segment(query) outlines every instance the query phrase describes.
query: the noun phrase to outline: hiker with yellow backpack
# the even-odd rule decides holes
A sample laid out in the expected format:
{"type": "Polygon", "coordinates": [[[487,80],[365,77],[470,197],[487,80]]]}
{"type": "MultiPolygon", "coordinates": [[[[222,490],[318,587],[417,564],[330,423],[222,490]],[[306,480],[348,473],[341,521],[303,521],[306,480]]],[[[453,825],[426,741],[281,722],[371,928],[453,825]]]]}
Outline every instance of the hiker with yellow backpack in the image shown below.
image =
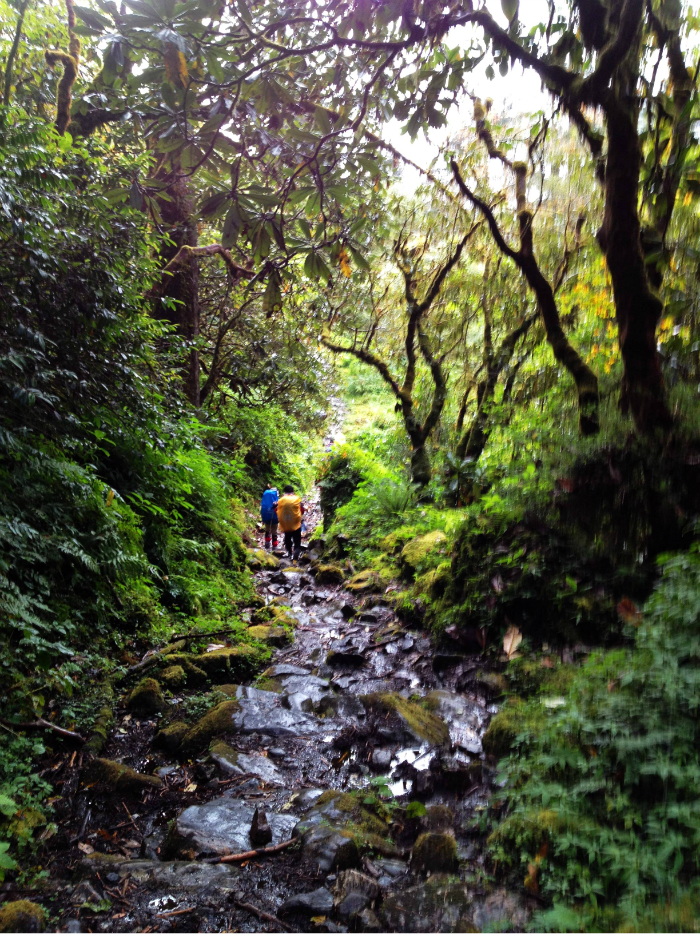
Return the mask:
{"type": "Polygon", "coordinates": [[[277,502],[277,515],[280,531],[284,532],[284,545],[290,559],[296,560],[300,557],[301,551],[302,523],[305,510],[300,497],[294,491],[293,485],[284,486],[283,494],[277,502]]]}

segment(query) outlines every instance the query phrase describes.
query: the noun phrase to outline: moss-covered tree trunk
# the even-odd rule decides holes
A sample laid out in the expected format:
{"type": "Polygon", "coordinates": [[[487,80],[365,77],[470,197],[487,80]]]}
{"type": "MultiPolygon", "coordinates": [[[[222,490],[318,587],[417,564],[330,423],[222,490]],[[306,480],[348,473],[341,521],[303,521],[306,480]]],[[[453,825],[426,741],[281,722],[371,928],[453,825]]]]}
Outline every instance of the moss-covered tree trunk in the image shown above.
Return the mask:
{"type": "Polygon", "coordinates": [[[603,223],[598,238],[605,255],[612,281],[623,369],[620,404],[623,411],[630,413],[639,431],[645,434],[668,429],[672,421],[667,403],[664,383],[656,341],[656,330],[663,308],[662,302],[650,286],[641,241],[641,228],[638,210],[638,200],[641,152],[637,130],[638,107],[632,96],[623,94],[621,87],[607,110],[608,153],[605,180],[605,206],[603,223]]]}

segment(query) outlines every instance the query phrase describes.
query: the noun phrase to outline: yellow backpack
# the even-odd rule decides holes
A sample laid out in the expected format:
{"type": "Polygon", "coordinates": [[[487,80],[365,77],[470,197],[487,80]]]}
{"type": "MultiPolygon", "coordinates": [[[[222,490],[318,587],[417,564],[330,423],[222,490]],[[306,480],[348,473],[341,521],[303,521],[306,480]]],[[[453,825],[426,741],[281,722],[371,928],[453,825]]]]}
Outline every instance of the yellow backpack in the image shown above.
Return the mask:
{"type": "Polygon", "coordinates": [[[287,494],[280,498],[277,505],[277,514],[280,530],[284,532],[297,530],[301,525],[302,520],[301,505],[301,498],[295,494],[287,494]]]}

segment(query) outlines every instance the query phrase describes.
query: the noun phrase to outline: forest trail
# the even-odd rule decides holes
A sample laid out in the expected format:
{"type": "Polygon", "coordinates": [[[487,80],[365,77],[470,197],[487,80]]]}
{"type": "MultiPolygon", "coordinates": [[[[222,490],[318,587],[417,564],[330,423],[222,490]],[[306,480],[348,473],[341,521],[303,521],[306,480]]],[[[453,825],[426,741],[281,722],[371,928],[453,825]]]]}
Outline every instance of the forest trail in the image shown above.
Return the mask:
{"type": "MultiPolygon", "coordinates": [[[[530,910],[520,896],[481,887],[483,857],[478,818],[490,795],[494,774],[482,751],[481,738],[495,709],[478,674],[483,658],[436,649],[427,634],[401,624],[383,595],[351,594],[340,581],[337,566],[322,563],[322,541],[307,543],[297,566],[279,551],[254,573],[261,606],[242,611],[258,635],[278,644],[267,669],[255,679],[235,678],[208,663],[232,651],[224,638],[210,642],[195,659],[219,683],[203,696],[190,688],[172,688],[170,727],[163,728],[170,712],[139,712],[129,691],[122,698],[100,759],[65,753],[46,764],[46,773],[55,783],[59,832],[47,844],[50,899],[42,899],[59,931],[463,930],[502,927],[523,930],[530,910]],[[268,855],[249,851],[296,840],[268,855]],[[240,861],[218,862],[220,857],[247,852],[240,861]],[[198,702],[206,713],[192,726],[198,702]],[[189,710],[189,728],[177,716],[189,710]],[[256,621],[273,613],[270,626],[256,621]]],[[[194,670],[193,655],[177,645],[169,647],[169,668],[156,674],[162,682],[172,675],[174,660],[194,670]]],[[[308,500],[308,537],[321,520],[317,489],[308,500]]]]}

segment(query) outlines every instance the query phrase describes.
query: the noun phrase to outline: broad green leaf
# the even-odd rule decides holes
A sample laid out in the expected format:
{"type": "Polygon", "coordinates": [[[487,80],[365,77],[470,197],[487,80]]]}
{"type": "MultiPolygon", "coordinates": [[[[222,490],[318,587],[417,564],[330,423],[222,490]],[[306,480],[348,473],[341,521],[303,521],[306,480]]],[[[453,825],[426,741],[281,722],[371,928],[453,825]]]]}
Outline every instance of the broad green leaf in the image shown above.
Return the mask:
{"type": "Polygon", "coordinates": [[[518,0],[501,0],[501,6],[504,14],[510,23],[517,15],[519,4],[518,0]]]}
{"type": "Polygon", "coordinates": [[[224,247],[228,249],[234,245],[237,241],[241,226],[241,219],[237,205],[233,205],[226,216],[224,223],[221,242],[224,247]]]}
{"type": "Polygon", "coordinates": [[[75,5],[74,4],[73,9],[76,15],[90,28],[100,32],[113,25],[107,17],[91,8],[75,5]]]}
{"type": "Polygon", "coordinates": [[[268,318],[281,310],[282,305],[281,286],[279,276],[276,270],[273,270],[269,277],[266,289],[263,298],[263,311],[268,318]]]}

